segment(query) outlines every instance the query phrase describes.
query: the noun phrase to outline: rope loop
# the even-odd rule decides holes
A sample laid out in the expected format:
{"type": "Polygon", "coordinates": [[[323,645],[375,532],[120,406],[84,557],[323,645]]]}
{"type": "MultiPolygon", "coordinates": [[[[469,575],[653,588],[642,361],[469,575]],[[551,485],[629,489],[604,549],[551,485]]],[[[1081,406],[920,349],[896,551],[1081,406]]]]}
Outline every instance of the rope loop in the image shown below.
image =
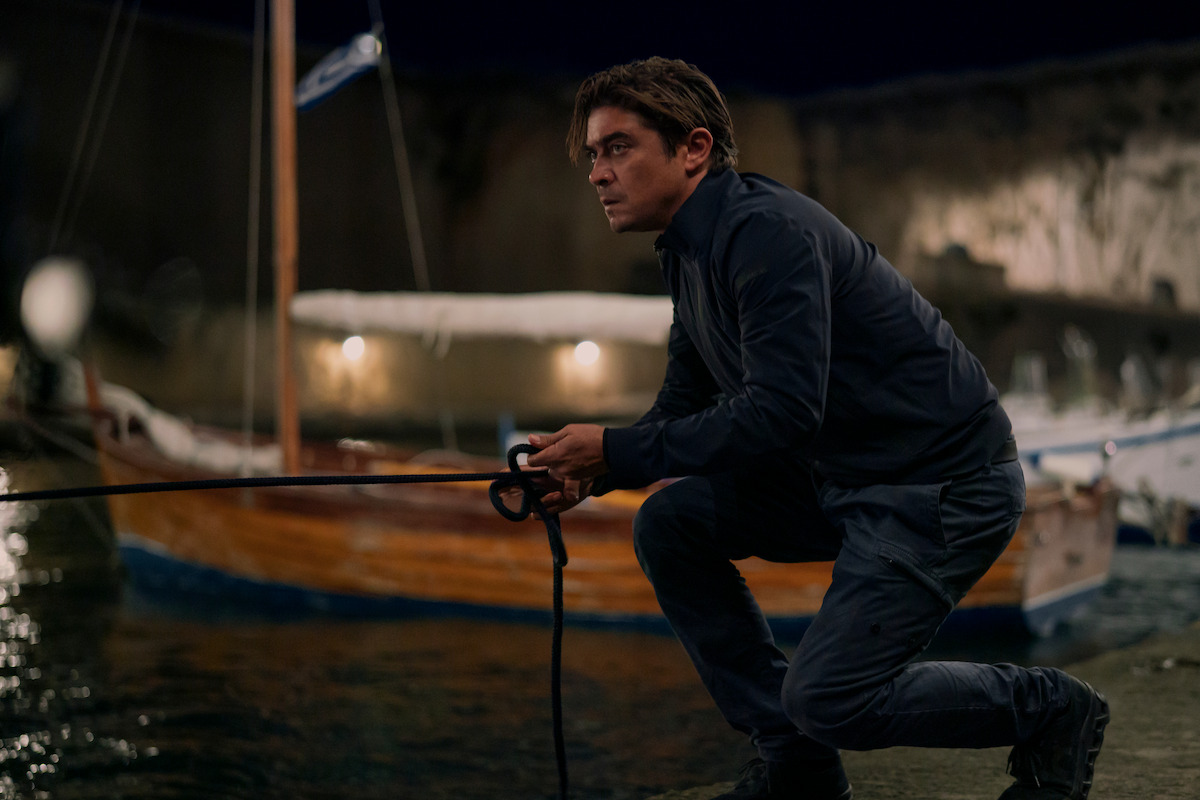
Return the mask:
{"type": "Polygon", "coordinates": [[[546,493],[534,483],[533,476],[545,474],[523,470],[518,462],[518,455],[536,453],[539,449],[529,444],[516,444],[508,451],[507,458],[511,474],[496,479],[489,485],[489,497],[495,509],[506,519],[516,522],[524,521],[532,514],[541,519],[545,524],[555,565],[559,567],[566,565],[568,560],[558,515],[547,512],[540,499],[546,493]],[[515,511],[503,503],[502,490],[518,485],[522,490],[521,504],[515,511]]]}

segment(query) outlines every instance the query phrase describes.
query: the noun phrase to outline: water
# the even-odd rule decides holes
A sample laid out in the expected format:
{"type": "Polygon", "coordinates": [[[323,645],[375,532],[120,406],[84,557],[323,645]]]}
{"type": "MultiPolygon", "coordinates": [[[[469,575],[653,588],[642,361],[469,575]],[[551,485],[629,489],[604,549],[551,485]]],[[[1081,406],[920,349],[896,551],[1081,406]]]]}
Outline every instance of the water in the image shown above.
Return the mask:
{"type": "MultiPolygon", "coordinates": [[[[288,798],[294,800],[325,798],[552,798],[558,794],[549,697],[549,627],[462,619],[341,620],[317,618],[269,619],[207,607],[181,608],[138,596],[126,587],[113,553],[102,501],[0,506],[0,798],[288,798]]],[[[678,644],[668,635],[568,628],[564,641],[563,682],[565,728],[572,797],[584,800],[643,798],[673,788],[728,780],[751,753],[741,737],[728,729],[706,697],[678,644]]],[[[1111,582],[1096,606],[1049,639],[962,637],[936,642],[930,655],[1061,664],[1136,641],[1155,630],[1175,630],[1200,616],[1200,549],[1179,550],[1119,549],[1111,582]]],[[[11,446],[0,454],[0,465],[14,490],[93,483],[95,470],[70,457],[35,457],[29,447],[11,446]]]]}

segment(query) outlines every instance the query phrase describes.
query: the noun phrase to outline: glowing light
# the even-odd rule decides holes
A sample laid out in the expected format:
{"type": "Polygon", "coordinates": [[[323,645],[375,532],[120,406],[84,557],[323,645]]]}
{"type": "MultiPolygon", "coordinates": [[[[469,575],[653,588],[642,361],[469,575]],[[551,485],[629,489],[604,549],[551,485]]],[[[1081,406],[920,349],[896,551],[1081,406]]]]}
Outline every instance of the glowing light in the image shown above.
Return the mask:
{"type": "Polygon", "coordinates": [[[27,333],[45,355],[54,358],[64,355],[74,347],[83,331],[92,307],[93,293],[90,278],[82,263],[75,260],[51,256],[35,265],[26,279],[22,291],[20,303],[21,320],[27,333]]]}
{"type": "Polygon", "coordinates": [[[373,57],[377,58],[382,52],[382,45],[379,39],[372,34],[362,34],[352,39],[352,45],[361,55],[369,58],[373,57]]]}
{"type": "Polygon", "coordinates": [[[600,355],[600,349],[598,345],[591,341],[586,340],[581,342],[575,347],[574,356],[577,362],[582,365],[590,365],[596,363],[600,355]]]}
{"type": "Polygon", "coordinates": [[[365,351],[365,343],[362,337],[356,335],[347,338],[342,345],[342,351],[344,356],[351,361],[356,361],[362,357],[365,351]]]}

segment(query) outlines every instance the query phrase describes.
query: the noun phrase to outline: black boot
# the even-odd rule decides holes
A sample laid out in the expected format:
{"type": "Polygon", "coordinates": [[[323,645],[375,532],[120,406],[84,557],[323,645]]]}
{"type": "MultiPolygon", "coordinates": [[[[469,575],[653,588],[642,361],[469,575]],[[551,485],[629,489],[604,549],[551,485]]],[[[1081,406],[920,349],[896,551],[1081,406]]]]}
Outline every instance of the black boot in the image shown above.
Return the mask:
{"type": "Polygon", "coordinates": [[[766,761],[756,758],[749,762],[742,768],[740,779],[731,791],[718,796],[712,800],[852,800],[852,791],[839,757],[818,761],[788,761],[784,762],[766,761]]]}
{"type": "Polygon", "coordinates": [[[1086,683],[1063,673],[1070,684],[1070,700],[1062,712],[1051,720],[1028,741],[1013,748],[1009,757],[1008,772],[1017,779],[1001,796],[999,800],[1086,800],[1092,785],[1096,758],[1101,747],[1105,728],[1110,719],[1108,704],[1103,696],[1086,683]]]}

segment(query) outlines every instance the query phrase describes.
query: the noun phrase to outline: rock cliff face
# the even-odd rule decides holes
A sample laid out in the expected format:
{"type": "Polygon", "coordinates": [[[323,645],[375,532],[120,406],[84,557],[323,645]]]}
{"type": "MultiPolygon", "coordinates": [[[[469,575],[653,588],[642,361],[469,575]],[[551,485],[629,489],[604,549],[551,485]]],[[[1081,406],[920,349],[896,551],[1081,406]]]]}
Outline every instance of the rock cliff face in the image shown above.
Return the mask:
{"type": "Polygon", "coordinates": [[[1003,266],[1008,288],[1137,303],[1175,303],[1179,308],[1200,309],[1200,53],[1200,45],[1175,49],[1144,51],[1089,64],[1051,65],[1004,74],[917,82],[850,95],[805,101],[796,111],[802,145],[809,154],[806,188],[875,242],[903,271],[917,271],[921,262],[952,248],[967,251],[974,259],[1003,266]]]}
{"type": "MultiPolygon", "coordinates": [[[[801,99],[730,96],[742,156],[738,168],[768,174],[815,197],[877,245],[890,260],[919,283],[964,283],[954,270],[928,268],[949,251],[992,266],[1007,289],[1200,311],[1200,74],[1200,45],[1138,51],[1087,63],[1048,64],[1010,72],[923,79],[855,92],[801,99]]],[[[566,118],[570,91],[495,125],[471,195],[456,202],[448,215],[457,231],[448,234],[450,271],[485,286],[507,280],[533,288],[536,261],[548,256],[564,266],[540,273],[572,288],[632,289],[654,268],[649,235],[613,236],[604,224],[582,169],[572,170],[555,150],[561,147],[557,120],[566,118]],[[539,253],[518,244],[530,237],[546,245],[539,253]],[[487,264],[504,264],[503,277],[489,271],[487,264]]]]}
{"type": "Polygon", "coordinates": [[[1016,289],[1161,302],[1172,296],[1181,307],[1200,308],[1200,142],[1142,137],[1101,163],[1066,158],[1056,167],[1038,167],[970,191],[915,190],[899,248],[902,258],[943,251],[951,242],[964,246],[978,259],[1005,265],[1008,286],[1016,289]]]}

